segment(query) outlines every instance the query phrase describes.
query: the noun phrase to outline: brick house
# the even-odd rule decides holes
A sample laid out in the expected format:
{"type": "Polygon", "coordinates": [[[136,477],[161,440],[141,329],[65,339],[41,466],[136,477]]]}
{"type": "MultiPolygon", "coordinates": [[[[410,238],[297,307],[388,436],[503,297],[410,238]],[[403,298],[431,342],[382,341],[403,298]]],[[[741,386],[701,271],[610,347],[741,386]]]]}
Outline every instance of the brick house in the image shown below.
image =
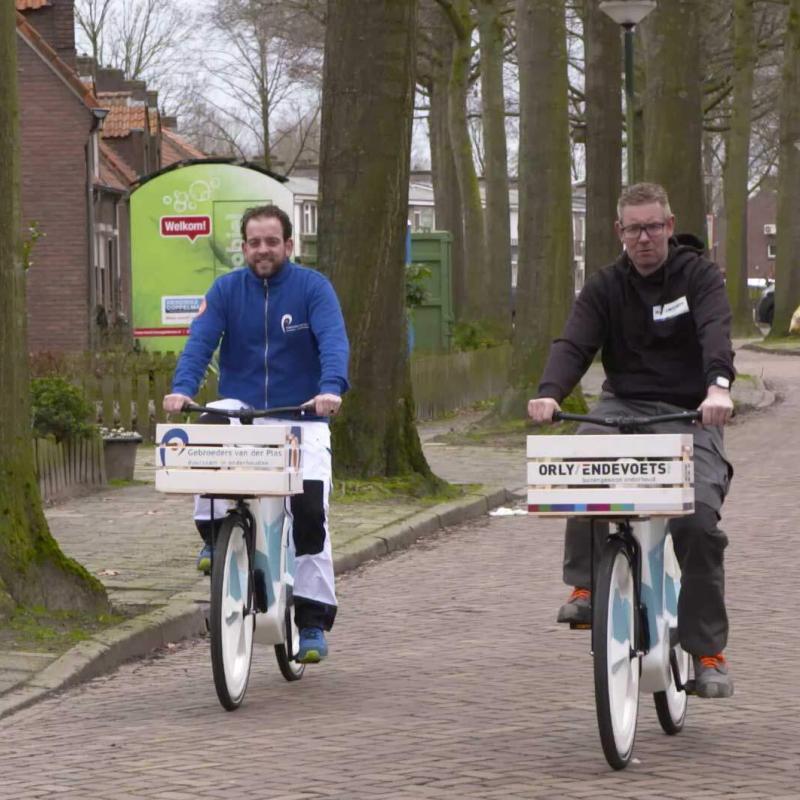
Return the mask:
{"type": "Polygon", "coordinates": [[[57,0],[17,0],[17,54],[20,112],[22,200],[21,217],[25,231],[35,222],[44,236],[33,246],[32,265],[27,274],[28,338],[30,350],[86,350],[92,341],[93,276],[90,267],[93,260],[90,231],[94,205],[91,187],[100,180],[99,129],[105,112],[91,91],[80,81],[74,69],[74,32],[71,3],[57,0]]]}
{"type": "MultiPolygon", "coordinates": [[[[747,251],[748,279],[755,284],[762,284],[775,278],[777,199],[775,180],[765,180],[757,191],[748,199],[747,212],[747,251]]],[[[719,236],[716,255],[721,266],[725,266],[725,221],[723,213],[719,220],[719,236]]]]}
{"type": "Polygon", "coordinates": [[[76,57],[74,0],[15,0],[21,149],[22,221],[25,238],[34,222],[44,236],[36,241],[27,275],[28,341],[30,351],[82,351],[102,346],[113,332],[125,339],[130,311],[129,188],[137,179],[175,161],[204,156],[166,127],[157,110],[157,93],[148,91],[142,81],[126,81],[120,71],[96,68],[90,59],[76,57]]]}

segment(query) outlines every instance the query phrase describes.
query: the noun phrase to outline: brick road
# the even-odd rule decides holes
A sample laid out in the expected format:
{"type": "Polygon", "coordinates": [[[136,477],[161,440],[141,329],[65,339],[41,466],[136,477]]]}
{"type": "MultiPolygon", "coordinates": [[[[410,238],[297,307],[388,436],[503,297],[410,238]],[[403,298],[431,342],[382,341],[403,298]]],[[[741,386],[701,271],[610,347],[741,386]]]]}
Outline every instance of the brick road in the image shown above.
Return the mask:
{"type": "Polygon", "coordinates": [[[234,795],[287,800],[322,798],[707,798],[800,798],[800,723],[797,696],[798,631],[791,621],[800,600],[795,568],[797,488],[796,465],[800,448],[800,358],[749,355],[738,360],[741,370],[760,370],[785,398],[779,405],[730,428],[727,444],[738,470],[723,524],[730,536],[728,593],[733,632],[728,652],[737,683],[732,701],[691,701],[686,729],[678,738],[661,735],[651,703],[644,697],[634,763],[623,773],[612,773],[605,764],[597,738],[587,635],[556,627],[553,614],[561,599],[559,522],[518,518],[485,518],[354,572],[340,580],[341,617],[331,637],[332,657],[293,686],[283,682],[269,650],[258,650],[246,704],[232,715],[221,710],[214,696],[206,641],[189,643],[159,657],[125,666],[114,674],[19,713],[0,723],[0,798],[226,798],[234,795]]]}

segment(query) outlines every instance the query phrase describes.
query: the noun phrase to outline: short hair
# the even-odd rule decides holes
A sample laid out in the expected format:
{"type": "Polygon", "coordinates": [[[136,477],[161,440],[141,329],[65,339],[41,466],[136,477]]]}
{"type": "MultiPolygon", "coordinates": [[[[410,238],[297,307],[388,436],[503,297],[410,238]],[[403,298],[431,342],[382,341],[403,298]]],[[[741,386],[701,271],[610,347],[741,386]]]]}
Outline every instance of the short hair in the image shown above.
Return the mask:
{"type": "Polygon", "coordinates": [[[622,220],[622,211],[624,207],[643,205],[656,202],[660,204],[669,218],[672,214],[667,193],[663,186],[653,183],[637,183],[623,190],[619,198],[617,206],[617,211],[618,219],[622,220]]]}
{"type": "Polygon", "coordinates": [[[241,232],[242,240],[246,241],[246,228],[249,221],[255,218],[274,218],[280,221],[282,228],[284,242],[292,237],[292,224],[288,216],[282,209],[275,205],[271,204],[269,205],[259,206],[246,209],[241,220],[241,232]]]}

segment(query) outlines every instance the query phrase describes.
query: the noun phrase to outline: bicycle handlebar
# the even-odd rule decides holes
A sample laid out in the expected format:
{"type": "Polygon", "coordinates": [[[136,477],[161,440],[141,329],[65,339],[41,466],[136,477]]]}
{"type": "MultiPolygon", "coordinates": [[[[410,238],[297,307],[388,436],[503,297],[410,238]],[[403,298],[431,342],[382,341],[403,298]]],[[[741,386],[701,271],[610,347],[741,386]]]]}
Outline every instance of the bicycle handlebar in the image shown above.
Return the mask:
{"type": "Polygon", "coordinates": [[[572,421],[587,422],[607,427],[612,427],[624,430],[630,430],[658,423],[676,421],[685,421],[690,422],[699,420],[703,417],[701,411],[691,410],[652,416],[608,416],[604,417],[576,414],[556,410],[553,415],[553,421],[572,421]]]}
{"type": "Polygon", "coordinates": [[[317,416],[312,405],[307,405],[276,407],[268,409],[253,409],[249,408],[235,409],[229,409],[199,405],[191,402],[183,405],[182,411],[194,413],[208,413],[231,418],[239,418],[246,424],[256,418],[275,416],[288,416],[292,418],[301,419],[306,416],[311,415],[317,416]]]}

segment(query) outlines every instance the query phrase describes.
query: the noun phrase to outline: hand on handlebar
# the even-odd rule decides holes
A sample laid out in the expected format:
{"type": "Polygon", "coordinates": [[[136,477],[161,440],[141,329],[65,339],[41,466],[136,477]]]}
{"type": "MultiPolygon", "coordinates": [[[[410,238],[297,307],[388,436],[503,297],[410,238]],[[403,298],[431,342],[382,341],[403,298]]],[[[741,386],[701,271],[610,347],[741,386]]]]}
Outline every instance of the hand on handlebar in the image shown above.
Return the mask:
{"type": "Polygon", "coordinates": [[[340,407],[343,399],[337,395],[328,393],[324,393],[316,396],[303,405],[313,409],[316,415],[325,417],[335,415],[340,407]]]}
{"type": "Polygon", "coordinates": [[[554,398],[536,398],[529,400],[527,409],[529,417],[536,423],[540,424],[553,422],[553,415],[556,411],[560,411],[560,407],[554,398]]]}
{"type": "Polygon", "coordinates": [[[733,414],[734,406],[729,390],[714,386],[708,388],[706,399],[700,405],[698,409],[702,414],[702,424],[710,426],[723,426],[728,422],[733,414]]]}
{"type": "Polygon", "coordinates": [[[173,393],[165,396],[162,403],[164,411],[170,413],[183,411],[185,405],[192,402],[192,398],[179,393],[173,393]]]}

